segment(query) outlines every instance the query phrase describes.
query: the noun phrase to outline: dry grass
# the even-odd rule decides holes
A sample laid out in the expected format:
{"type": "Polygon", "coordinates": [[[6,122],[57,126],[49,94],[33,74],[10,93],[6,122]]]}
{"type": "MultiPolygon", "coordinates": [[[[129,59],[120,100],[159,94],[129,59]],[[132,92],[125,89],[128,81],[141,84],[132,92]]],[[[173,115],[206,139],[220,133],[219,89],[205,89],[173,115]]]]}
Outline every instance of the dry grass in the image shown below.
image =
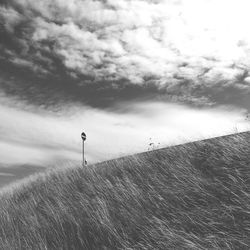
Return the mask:
{"type": "Polygon", "coordinates": [[[0,205],[0,248],[9,250],[16,249],[90,249],[125,249],[129,250],[136,249],[198,249],[250,249],[250,132],[207,140],[154,151],[110,161],[91,166],[85,169],[77,167],[37,176],[31,181],[12,191],[2,194],[0,205]]]}

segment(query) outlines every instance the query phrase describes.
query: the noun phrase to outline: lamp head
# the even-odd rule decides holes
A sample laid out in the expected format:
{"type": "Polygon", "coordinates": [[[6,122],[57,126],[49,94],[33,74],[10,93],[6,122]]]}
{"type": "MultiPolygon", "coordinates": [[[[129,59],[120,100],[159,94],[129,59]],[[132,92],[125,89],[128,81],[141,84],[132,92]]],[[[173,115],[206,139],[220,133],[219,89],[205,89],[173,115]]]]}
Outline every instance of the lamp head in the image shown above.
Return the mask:
{"type": "Polygon", "coordinates": [[[82,131],[81,136],[82,140],[85,141],[86,139],[86,134],[83,132],[82,131]]]}

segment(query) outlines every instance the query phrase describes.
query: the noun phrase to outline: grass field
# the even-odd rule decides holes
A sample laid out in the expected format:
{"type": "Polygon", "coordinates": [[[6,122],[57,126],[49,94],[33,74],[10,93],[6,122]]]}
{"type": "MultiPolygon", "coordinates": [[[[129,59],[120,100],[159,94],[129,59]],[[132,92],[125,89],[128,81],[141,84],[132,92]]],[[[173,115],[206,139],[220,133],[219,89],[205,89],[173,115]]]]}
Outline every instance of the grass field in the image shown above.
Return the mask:
{"type": "Polygon", "coordinates": [[[153,151],[109,161],[83,168],[78,166],[38,175],[17,188],[11,189],[2,193],[0,205],[0,249],[8,250],[17,249],[70,249],[87,249],[92,250],[107,249],[147,250],[158,249],[237,249],[241,250],[250,249],[250,132],[191,143],[153,151]]]}

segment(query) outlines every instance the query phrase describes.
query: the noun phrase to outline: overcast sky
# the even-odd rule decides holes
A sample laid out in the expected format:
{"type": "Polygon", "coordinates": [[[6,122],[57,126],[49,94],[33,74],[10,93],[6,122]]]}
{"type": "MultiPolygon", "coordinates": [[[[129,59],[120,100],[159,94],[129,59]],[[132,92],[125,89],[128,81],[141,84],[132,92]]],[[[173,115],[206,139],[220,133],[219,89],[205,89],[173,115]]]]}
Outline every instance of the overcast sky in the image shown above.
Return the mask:
{"type": "Polygon", "coordinates": [[[66,161],[81,161],[81,142],[80,135],[83,130],[87,133],[87,158],[91,163],[132,153],[148,150],[148,145],[153,142],[157,147],[161,147],[250,129],[249,123],[245,118],[250,109],[250,35],[248,31],[250,20],[249,10],[250,4],[249,0],[98,0],[94,1],[88,0],[2,0],[0,6],[0,163],[3,168],[26,164],[45,167],[61,164],[66,161]]]}

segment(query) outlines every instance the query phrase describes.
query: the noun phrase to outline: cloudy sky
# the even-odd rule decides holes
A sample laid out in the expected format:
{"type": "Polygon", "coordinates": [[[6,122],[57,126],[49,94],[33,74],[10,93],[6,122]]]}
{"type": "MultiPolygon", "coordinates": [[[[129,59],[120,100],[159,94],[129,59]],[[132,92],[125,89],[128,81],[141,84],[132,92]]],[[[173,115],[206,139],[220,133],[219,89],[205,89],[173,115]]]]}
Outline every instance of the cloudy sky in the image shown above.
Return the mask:
{"type": "Polygon", "coordinates": [[[245,118],[250,109],[250,35],[248,28],[250,21],[249,9],[250,5],[249,0],[74,0],[2,0],[0,6],[0,177],[13,176],[13,171],[9,173],[6,169],[51,167],[72,161],[81,162],[81,142],[80,135],[83,130],[87,133],[87,159],[91,163],[132,153],[148,150],[150,143],[154,143],[156,148],[249,129],[249,122],[245,118]]]}

